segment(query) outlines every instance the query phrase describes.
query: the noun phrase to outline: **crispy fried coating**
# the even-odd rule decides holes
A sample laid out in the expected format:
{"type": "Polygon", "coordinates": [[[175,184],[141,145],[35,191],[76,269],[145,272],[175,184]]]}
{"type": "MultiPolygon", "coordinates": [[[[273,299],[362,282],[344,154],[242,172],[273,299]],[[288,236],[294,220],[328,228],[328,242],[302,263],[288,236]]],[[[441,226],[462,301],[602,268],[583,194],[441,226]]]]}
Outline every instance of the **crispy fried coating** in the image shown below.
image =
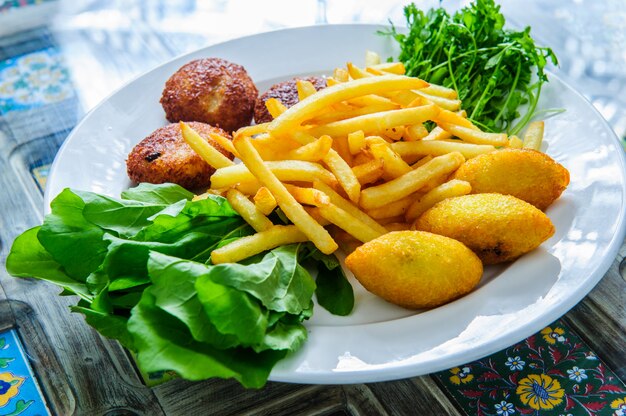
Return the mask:
{"type": "Polygon", "coordinates": [[[545,210],[549,206],[558,198],[568,185],[570,180],[568,170],[544,153],[530,149],[505,149],[498,151],[480,155],[465,162],[454,174],[454,178],[469,182],[472,187],[472,193],[498,193],[511,195],[530,203],[541,210],[545,210]]]}
{"type": "Polygon", "coordinates": [[[421,231],[398,231],[383,235],[362,245],[346,258],[346,265],[366,289],[390,302],[409,309],[430,308],[449,302],[470,292],[480,281],[483,271],[482,263],[474,253],[460,242],[443,236],[421,231]]]}
{"type": "MultiPolygon", "coordinates": [[[[196,154],[184,140],[178,123],[173,123],[156,130],[135,146],[129,154],[127,160],[127,172],[130,179],[135,182],[163,183],[167,182],[176,183],[190,190],[206,187],[210,185],[210,177],[215,170],[196,154]]],[[[187,123],[211,144],[222,153],[232,159],[233,155],[225,150],[209,137],[209,133],[215,133],[231,138],[226,132],[219,128],[197,122],[187,123]]]]}
{"type": "Polygon", "coordinates": [[[446,236],[458,240],[475,252],[484,264],[495,264],[513,260],[524,254],[533,250],[554,234],[555,229],[550,219],[540,210],[534,206],[513,196],[494,193],[482,193],[450,198],[440,202],[421,215],[414,224],[413,228],[446,236]]]}
{"type": "Polygon", "coordinates": [[[249,125],[252,119],[256,99],[258,94],[258,90],[243,66],[218,58],[205,58],[192,61],[184,65],[167,80],[160,101],[165,111],[167,120],[171,122],[186,121],[195,121],[207,123],[222,128],[230,133],[241,127],[249,125]]]}
{"type": "Polygon", "coordinates": [[[312,76],[310,77],[297,77],[290,80],[275,84],[257,98],[254,109],[254,119],[257,124],[272,121],[273,118],[266,108],[265,103],[268,99],[273,98],[277,99],[288,108],[299,102],[298,93],[296,83],[298,79],[311,82],[317,91],[321,90],[327,86],[325,77],[312,76]]]}

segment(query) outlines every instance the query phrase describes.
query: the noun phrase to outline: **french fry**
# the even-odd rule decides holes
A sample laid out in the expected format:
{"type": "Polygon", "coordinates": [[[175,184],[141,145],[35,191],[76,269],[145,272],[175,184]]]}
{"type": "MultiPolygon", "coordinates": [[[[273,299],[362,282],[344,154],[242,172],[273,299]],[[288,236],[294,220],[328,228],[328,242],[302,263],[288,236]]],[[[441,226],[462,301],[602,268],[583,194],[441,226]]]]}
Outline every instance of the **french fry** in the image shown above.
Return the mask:
{"type": "Polygon", "coordinates": [[[416,141],[420,140],[424,138],[429,134],[428,130],[423,126],[425,125],[421,124],[417,124],[406,126],[403,137],[405,141],[416,141]]]}
{"type": "Polygon", "coordinates": [[[347,164],[351,167],[353,164],[353,157],[350,152],[348,140],[347,136],[339,136],[334,138],[333,143],[333,148],[347,164]]]}
{"type": "Polygon", "coordinates": [[[518,136],[514,135],[513,135],[509,137],[509,142],[508,146],[511,148],[516,148],[518,149],[523,148],[523,142],[518,136]]]}
{"type": "Polygon", "coordinates": [[[267,230],[275,225],[262,213],[258,210],[254,203],[249,200],[248,197],[239,191],[231,188],[227,193],[226,197],[231,206],[237,211],[248,224],[258,232],[267,230]]]}
{"type": "Polygon", "coordinates": [[[360,96],[398,90],[422,88],[429,84],[421,79],[394,75],[375,76],[338,84],[324,89],[291,107],[280,116],[268,124],[267,130],[278,137],[288,135],[306,120],[314,117],[317,113],[333,104],[360,96]]]}
{"type": "Polygon", "coordinates": [[[264,135],[261,137],[255,138],[252,142],[254,146],[261,156],[263,160],[270,161],[278,161],[288,159],[287,155],[292,151],[300,147],[300,144],[288,138],[278,138],[268,135],[264,135]]]}
{"type": "Polygon", "coordinates": [[[287,184],[283,184],[286,188],[291,194],[295,199],[295,200],[301,204],[316,206],[326,205],[330,203],[330,198],[324,193],[316,189],[312,188],[306,188],[287,184]]]}
{"type": "Polygon", "coordinates": [[[383,103],[381,104],[374,104],[367,106],[352,108],[342,111],[335,111],[326,113],[305,122],[305,124],[314,124],[312,125],[326,124],[343,120],[350,119],[355,117],[397,109],[398,106],[393,103],[387,104],[383,103]]]}
{"type": "Polygon", "coordinates": [[[348,134],[347,138],[350,152],[353,155],[357,154],[362,151],[365,146],[365,136],[363,130],[359,130],[348,134]]]}
{"type": "Polygon", "coordinates": [[[302,146],[287,153],[286,159],[290,159],[314,162],[322,160],[329,152],[333,144],[333,140],[330,136],[324,135],[315,141],[302,146]]]}
{"type": "Polygon", "coordinates": [[[393,141],[396,141],[401,140],[404,134],[404,127],[402,126],[396,126],[398,127],[394,127],[388,128],[383,130],[383,136],[393,141]]]}
{"type": "Polygon", "coordinates": [[[267,132],[271,123],[267,122],[243,127],[237,130],[234,134],[234,136],[242,135],[251,137],[259,134],[267,132]]]}
{"type": "Polygon", "coordinates": [[[277,205],[276,201],[274,197],[269,190],[265,187],[260,187],[258,191],[254,195],[253,200],[256,207],[261,213],[267,216],[271,214],[277,205]]]}
{"type": "Polygon", "coordinates": [[[401,176],[411,171],[411,167],[395,152],[391,148],[388,144],[376,143],[369,146],[369,150],[374,157],[382,160],[386,179],[393,179],[401,176]]]}
{"type": "Polygon", "coordinates": [[[309,134],[316,136],[327,134],[331,136],[338,136],[345,135],[358,130],[362,130],[365,132],[376,132],[388,128],[410,124],[420,123],[435,117],[439,110],[437,106],[431,104],[425,106],[385,111],[351,118],[330,123],[310,129],[309,134]]]}
{"type": "MultiPolygon", "coordinates": [[[[304,206],[305,211],[317,222],[324,227],[331,224],[330,222],[320,215],[318,208],[314,206],[304,206]]],[[[337,241],[330,229],[329,232],[335,241],[337,241]]]]}
{"type": "Polygon", "coordinates": [[[348,62],[346,66],[349,74],[354,80],[368,77],[372,77],[373,75],[362,69],[354,65],[350,62],[348,62]]]}
{"type": "MultiPolygon", "coordinates": [[[[433,158],[430,162],[395,179],[380,185],[370,187],[361,192],[360,205],[363,209],[369,210],[383,206],[403,198],[417,191],[423,186],[432,178],[445,173],[450,173],[457,169],[465,160],[462,154],[458,152],[454,152],[433,158]]],[[[420,143],[418,142],[409,142],[412,143],[420,143]]]]}
{"type": "Polygon", "coordinates": [[[432,207],[437,203],[446,199],[469,194],[471,191],[471,186],[469,182],[453,179],[434,188],[418,199],[413,202],[408,208],[405,215],[407,221],[411,222],[418,218],[423,213],[432,207]]]}
{"type": "Polygon", "coordinates": [[[434,95],[429,94],[422,92],[423,90],[416,91],[416,93],[431,102],[444,109],[452,111],[456,111],[460,109],[461,105],[461,101],[457,99],[453,99],[445,98],[434,95]]]}
{"type": "Polygon", "coordinates": [[[449,123],[438,123],[441,128],[468,143],[498,146],[504,146],[508,145],[508,136],[504,133],[490,133],[449,123]]]}
{"type": "Polygon", "coordinates": [[[260,253],[283,245],[308,241],[308,237],[294,225],[276,225],[271,228],[252,235],[240,238],[215,250],[211,254],[211,260],[213,264],[234,263],[260,253]]]}
{"type": "Polygon", "coordinates": [[[326,230],[310,216],[294,198],[267,165],[263,161],[252,144],[249,138],[245,136],[236,136],[234,140],[234,145],[239,152],[243,162],[249,170],[250,173],[260,181],[263,185],[267,187],[274,196],[281,209],[285,214],[315,245],[319,250],[326,254],[330,254],[338,248],[337,244],[326,230]]]}
{"type": "Polygon", "coordinates": [[[382,234],[386,232],[385,228],[381,226],[364,212],[351,202],[343,197],[326,184],[317,180],[313,185],[315,189],[319,190],[325,194],[330,198],[331,203],[337,206],[378,232],[382,234]]]}
{"type": "Polygon", "coordinates": [[[375,182],[383,176],[384,172],[383,165],[383,161],[380,159],[374,159],[358,165],[355,165],[352,169],[355,176],[361,185],[363,185],[375,182]]]}
{"type": "Polygon", "coordinates": [[[439,85],[430,83],[432,84],[419,90],[424,93],[432,96],[436,96],[449,99],[457,99],[459,94],[453,89],[449,88],[439,85]]]}
{"type": "Polygon", "coordinates": [[[529,124],[526,131],[524,135],[523,144],[523,148],[538,150],[540,150],[543,138],[544,132],[544,121],[537,121],[529,124]]]}
{"type": "Polygon", "coordinates": [[[349,80],[349,74],[345,69],[341,68],[336,68],[333,73],[333,77],[336,81],[341,83],[350,81],[349,80]]]}
{"type": "Polygon", "coordinates": [[[234,155],[235,157],[239,157],[237,152],[232,143],[231,139],[225,137],[219,134],[214,133],[210,133],[210,138],[214,140],[216,142],[223,148],[234,155]]]}
{"type": "Polygon", "coordinates": [[[335,177],[348,196],[351,201],[358,203],[361,190],[361,185],[351,168],[341,156],[336,151],[330,150],[323,160],[335,177]]]}
{"type": "Polygon", "coordinates": [[[380,64],[381,63],[381,59],[379,54],[375,52],[367,50],[365,56],[365,65],[366,67],[380,64]]]}
{"type": "Polygon", "coordinates": [[[406,71],[403,62],[390,62],[388,63],[381,63],[376,65],[372,65],[372,68],[388,73],[400,75],[404,75],[406,71]]]}
{"type": "Polygon", "coordinates": [[[469,120],[454,112],[444,109],[439,112],[434,121],[437,123],[448,123],[457,125],[462,127],[466,127],[475,130],[481,130],[476,126],[469,120]]]}
{"type": "Polygon", "coordinates": [[[383,207],[373,209],[366,212],[373,219],[377,220],[385,218],[401,216],[405,214],[410,205],[418,198],[415,194],[411,194],[411,195],[386,205],[383,207]]]}
{"type": "Polygon", "coordinates": [[[481,145],[466,143],[457,140],[453,141],[442,141],[444,140],[430,141],[423,140],[412,142],[396,142],[391,144],[391,148],[403,158],[410,156],[424,156],[429,155],[438,156],[453,152],[460,152],[467,160],[478,155],[495,151],[495,147],[491,145],[481,145]]]}
{"type": "Polygon", "coordinates": [[[269,98],[269,99],[265,101],[265,105],[272,118],[275,118],[279,116],[286,111],[287,107],[281,103],[278,99],[274,98],[269,98]]]}
{"type": "Polygon", "coordinates": [[[393,109],[400,108],[400,106],[392,101],[388,98],[383,97],[379,95],[369,94],[370,95],[358,96],[345,102],[352,105],[359,107],[380,106],[385,106],[389,109],[393,109]]]}
{"type": "Polygon", "coordinates": [[[296,83],[299,100],[301,101],[310,96],[316,93],[317,91],[315,87],[310,81],[297,79],[296,83]]]}
{"type": "Polygon", "coordinates": [[[234,165],[234,162],[227,157],[209,143],[186,123],[180,121],[180,127],[182,134],[182,136],[186,143],[209,165],[216,169],[234,165]]]}
{"type": "Polygon", "coordinates": [[[411,166],[412,169],[415,169],[421,166],[422,166],[434,158],[433,157],[432,155],[428,155],[423,157],[422,157],[414,163],[411,166]]]}
{"type": "Polygon", "coordinates": [[[450,139],[452,138],[452,134],[442,129],[442,128],[438,126],[434,128],[428,134],[428,135],[422,138],[423,141],[440,140],[445,140],[450,139]]]}
{"type": "MultiPolygon", "coordinates": [[[[315,180],[320,180],[332,186],[336,185],[337,181],[334,175],[319,164],[311,162],[292,160],[286,160],[282,161],[269,161],[264,164],[282,181],[289,181],[312,182],[315,180]]],[[[215,189],[232,187],[239,183],[250,183],[257,182],[257,179],[245,164],[236,164],[225,168],[217,169],[211,177],[211,188],[215,189]]]]}
{"type": "Polygon", "coordinates": [[[365,242],[375,239],[383,234],[374,229],[350,214],[346,211],[333,204],[326,204],[318,207],[319,214],[360,241],[365,242]]]}
{"type": "Polygon", "coordinates": [[[366,66],[365,69],[365,71],[373,75],[378,76],[386,74],[382,71],[377,69],[370,66],[366,66]]]}

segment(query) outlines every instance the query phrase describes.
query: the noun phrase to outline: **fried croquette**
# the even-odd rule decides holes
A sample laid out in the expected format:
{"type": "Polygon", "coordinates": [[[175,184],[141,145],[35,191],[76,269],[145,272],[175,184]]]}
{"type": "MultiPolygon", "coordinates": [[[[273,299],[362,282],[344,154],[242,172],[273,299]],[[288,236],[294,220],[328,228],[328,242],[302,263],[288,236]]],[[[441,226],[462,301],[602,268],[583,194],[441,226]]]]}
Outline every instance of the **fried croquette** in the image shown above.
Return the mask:
{"type": "MultiPolygon", "coordinates": [[[[210,177],[215,170],[198,156],[184,140],[178,123],[173,123],[158,129],[138,143],[129,154],[127,160],[127,172],[130,179],[135,182],[163,183],[168,182],[176,183],[188,189],[199,189],[210,185],[210,177]]],[[[233,156],[208,137],[210,133],[216,133],[231,138],[226,132],[219,128],[197,122],[187,123],[221,153],[232,159],[233,156]]]]}
{"type": "Polygon", "coordinates": [[[484,264],[495,264],[513,260],[533,250],[554,234],[555,229],[550,219],[540,210],[534,206],[513,196],[494,193],[466,195],[447,199],[438,203],[420,216],[414,224],[413,228],[446,236],[458,240],[475,252],[484,264]]]}
{"type": "Polygon", "coordinates": [[[549,206],[560,196],[569,183],[569,171],[544,153],[530,149],[504,149],[499,151],[480,155],[465,162],[454,174],[454,178],[470,182],[472,189],[472,193],[498,193],[511,195],[530,203],[541,210],[545,210],[549,206]]]}
{"type": "Polygon", "coordinates": [[[309,77],[294,78],[288,81],[281,82],[274,85],[261,95],[256,101],[254,109],[254,119],[257,124],[272,121],[273,118],[267,109],[265,103],[268,99],[273,98],[279,100],[282,104],[288,108],[299,102],[297,87],[296,82],[298,79],[311,82],[317,91],[321,90],[327,86],[326,79],[322,77],[313,76],[309,77]]]}
{"type": "Polygon", "coordinates": [[[430,308],[445,304],[470,292],[480,281],[483,271],[482,263],[476,255],[463,244],[450,238],[426,232],[416,231],[398,231],[383,235],[362,245],[346,258],[346,264],[361,284],[369,291],[390,302],[409,309],[430,308]]]}
{"type": "Polygon", "coordinates": [[[192,61],[184,65],[167,80],[160,101],[165,111],[167,120],[171,122],[186,121],[196,121],[210,124],[222,128],[230,133],[242,127],[250,124],[253,116],[255,102],[258,95],[258,90],[243,66],[218,58],[205,58],[192,61]]]}

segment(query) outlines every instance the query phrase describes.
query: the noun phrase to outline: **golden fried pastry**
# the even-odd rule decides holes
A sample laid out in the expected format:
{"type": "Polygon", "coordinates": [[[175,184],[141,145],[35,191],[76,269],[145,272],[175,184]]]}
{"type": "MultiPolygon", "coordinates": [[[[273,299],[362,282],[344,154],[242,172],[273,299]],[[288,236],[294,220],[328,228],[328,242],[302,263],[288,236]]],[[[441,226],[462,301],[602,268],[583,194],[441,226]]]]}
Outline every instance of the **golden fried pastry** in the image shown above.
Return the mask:
{"type": "Polygon", "coordinates": [[[472,189],[472,193],[498,193],[511,195],[530,203],[543,211],[556,200],[569,184],[569,171],[544,153],[530,149],[504,149],[499,151],[480,155],[465,162],[454,174],[454,178],[470,182],[472,189]]]}
{"type": "Polygon", "coordinates": [[[218,58],[206,58],[192,61],[183,66],[167,80],[160,101],[165,111],[167,120],[171,122],[186,121],[196,121],[218,126],[230,133],[241,127],[249,125],[252,119],[256,99],[258,94],[258,90],[243,66],[218,58]]]}
{"type": "MultiPolygon", "coordinates": [[[[130,179],[135,182],[163,183],[169,182],[178,184],[188,189],[197,189],[210,186],[210,177],[214,171],[184,140],[178,122],[159,128],[135,146],[128,156],[127,161],[127,172],[130,179]]],[[[232,159],[234,156],[225,150],[209,137],[209,133],[215,133],[230,138],[230,135],[221,129],[200,122],[190,122],[189,125],[219,151],[232,159]]]]}
{"type": "Polygon", "coordinates": [[[346,265],[366,289],[390,302],[406,308],[414,309],[435,307],[451,301],[468,293],[479,283],[484,268],[478,257],[469,249],[461,243],[450,238],[426,232],[416,231],[398,231],[383,235],[362,245],[346,258],[346,265]]]}
{"type": "Polygon", "coordinates": [[[550,219],[540,210],[534,206],[513,196],[492,193],[466,195],[447,199],[438,203],[420,216],[414,224],[413,228],[446,236],[458,240],[475,252],[484,264],[494,264],[513,260],[522,255],[533,250],[554,234],[555,229],[550,219]]]}

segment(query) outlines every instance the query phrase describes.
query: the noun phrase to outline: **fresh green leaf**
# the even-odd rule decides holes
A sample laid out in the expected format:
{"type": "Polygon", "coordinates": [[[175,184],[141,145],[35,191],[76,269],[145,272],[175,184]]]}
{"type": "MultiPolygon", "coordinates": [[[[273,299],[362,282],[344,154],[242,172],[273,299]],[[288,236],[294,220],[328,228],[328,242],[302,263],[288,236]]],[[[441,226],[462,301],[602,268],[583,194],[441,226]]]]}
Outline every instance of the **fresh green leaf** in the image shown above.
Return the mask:
{"type": "Polygon", "coordinates": [[[118,340],[124,347],[134,350],[135,348],[132,337],[127,329],[127,318],[121,316],[99,312],[89,308],[78,306],[74,306],[71,308],[73,312],[82,313],[85,317],[87,323],[97,330],[101,334],[106,337],[118,340]]]}
{"type": "Polygon", "coordinates": [[[332,314],[342,316],[348,315],[352,312],[354,305],[354,295],[352,287],[347,279],[342,267],[336,267],[332,269],[328,269],[325,263],[318,263],[318,274],[316,278],[316,295],[318,303],[332,314]]]}
{"type": "Polygon", "coordinates": [[[121,198],[123,199],[143,202],[160,205],[170,205],[182,200],[190,200],[194,197],[193,193],[176,184],[170,183],[159,184],[141,183],[135,187],[127,189],[121,193],[121,198]]]}

